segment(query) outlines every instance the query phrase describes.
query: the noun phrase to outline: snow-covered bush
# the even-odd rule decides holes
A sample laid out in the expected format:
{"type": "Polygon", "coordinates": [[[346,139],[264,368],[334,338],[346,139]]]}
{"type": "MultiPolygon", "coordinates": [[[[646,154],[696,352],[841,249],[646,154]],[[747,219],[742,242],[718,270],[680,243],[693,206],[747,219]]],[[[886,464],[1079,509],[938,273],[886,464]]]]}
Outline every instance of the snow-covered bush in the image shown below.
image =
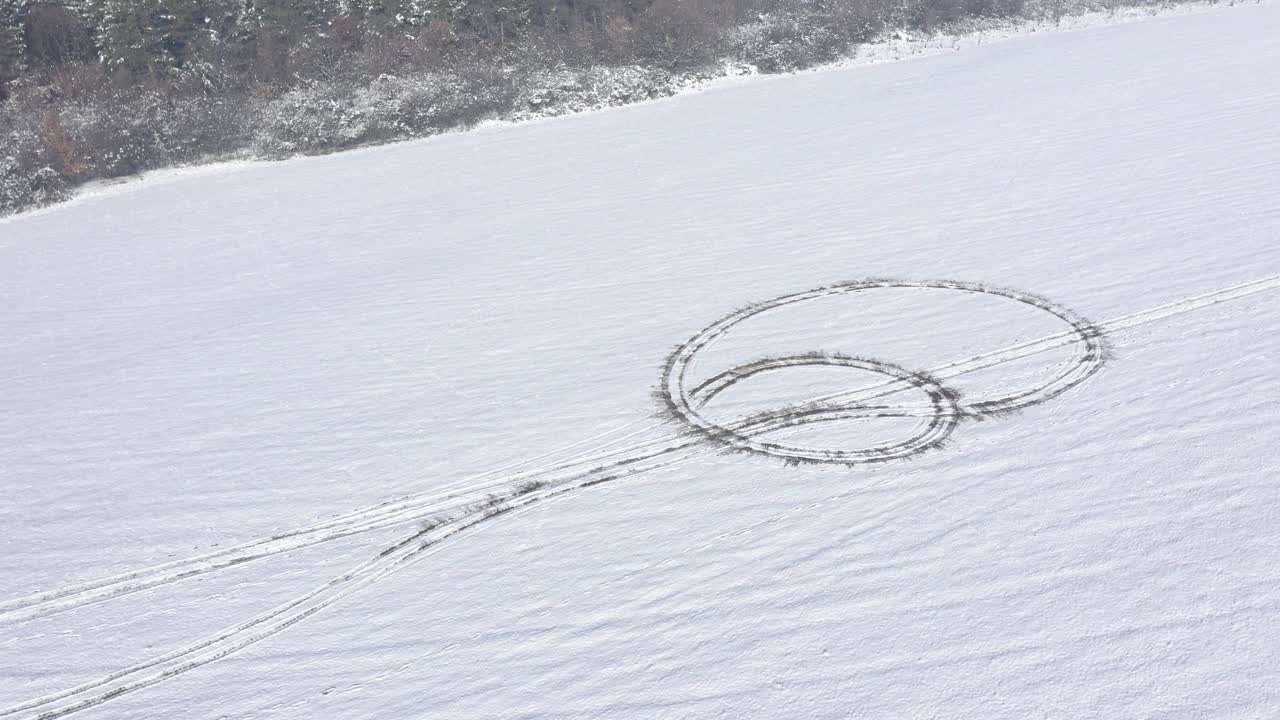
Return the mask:
{"type": "Polygon", "coordinates": [[[11,213],[23,209],[47,205],[67,199],[69,192],[67,184],[58,171],[46,165],[35,167],[19,162],[16,157],[9,155],[0,157],[0,215],[11,213]]]}
{"type": "Polygon", "coordinates": [[[266,105],[254,145],[256,152],[269,158],[299,153],[314,153],[407,137],[421,136],[448,129],[470,125],[487,117],[502,115],[509,111],[514,93],[500,77],[483,79],[455,74],[432,73],[410,78],[383,76],[366,85],[350,83],[328,84],[315,83],[288,92],[266,105]]]}
{"type": "Polygon", "coordinates": [[[92,97],[63,105],[59,113],[62,126],[76,153],[75,162],[83,167],[86,177],[115,177],[153,168],[193,162],[205,157],[243,146],[250,133],[248,108],[243,98],[173,97],[155,90],[114,92],[107,98],[92,97]]]}
{"type": "Polygon", "coordinates": [[[0,215],[60,201],[68,195],[68,187],[60,173],[52,165],[57,161],[45,143],[37,106],[31,103],[28,97],[14,98],[0,106],[0,215]]]}
{"type": "Polygon", "coordinates": [[[561,69],[528,74],[519,93],[512,119],[558,115],[598,108],[628,104],[644,100],[672,95],[681,85],[681,76],[656,68],[632,65],[620,67],[594,67],[583,69],[561,69]]]}
{"type": "Polygon", "coordinates": [[[811,19],[792,14],[762,16],[758,22],[738,29],[733,35],[735,58],[752,65],[766,73],[786,72],[830,61],[838,57],[853,41],[841,38],[832,28],[813,24],[811,19]]]}

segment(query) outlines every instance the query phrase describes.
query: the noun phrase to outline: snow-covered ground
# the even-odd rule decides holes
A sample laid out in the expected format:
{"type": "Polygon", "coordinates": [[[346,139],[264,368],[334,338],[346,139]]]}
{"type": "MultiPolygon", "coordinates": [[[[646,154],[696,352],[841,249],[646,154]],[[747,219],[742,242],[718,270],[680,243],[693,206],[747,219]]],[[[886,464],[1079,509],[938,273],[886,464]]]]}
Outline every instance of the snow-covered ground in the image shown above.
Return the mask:
{"type": "Polygon", "coordinates": [[[1227,7],[1066,34],[1040,34],[913,61],[752,80],[661,103],[277,164],[230,166],[121,189],[0,224],[0,717],[169,718],[1271,718],[1280,714],[1280,242],[1280,4],[1227,7]],[[741,307],[834,284],[835,291],[742,315],[714,344],[671,353],[741,307]],[[800,403],[836,393],[840,402],[812,407],[845,420],[783,427],[800,403]],[[722,445],[854,462],[798,465],[722,445]],[[736,366],[744,379],[717,394],[702,382],[736,366]],[[839,285],[884,276],[912,281],[877,287],[839,285]]]}

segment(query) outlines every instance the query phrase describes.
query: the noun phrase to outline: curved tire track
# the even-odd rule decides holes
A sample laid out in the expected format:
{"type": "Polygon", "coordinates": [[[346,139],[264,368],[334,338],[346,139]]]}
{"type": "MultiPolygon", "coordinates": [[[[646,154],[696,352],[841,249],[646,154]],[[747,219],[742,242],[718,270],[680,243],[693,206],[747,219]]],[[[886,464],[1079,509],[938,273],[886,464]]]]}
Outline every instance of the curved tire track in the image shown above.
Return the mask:
{"type": "MultiPolygon", "coordinates": [[[[1101,369],[1107,357],[1101,329],[1069,309],[1040,296],[1015,290],[959,281],[921,281],[874,279],[821,287],[746,306],[711,324],[674,351],[663,368],[659,395],[670,415],[710,441],[738,450],[799,462],[858,464],[905,458],[941,446],[961,417],[979,417],[1009,413],[1048,401],[1079,385],[1101,369]],[[996,398],[966,404],[959,402],[959,394],[943,385],[937,376],[926,370],[911,371],[883,361],[817,353],[806,355],[760,359],[720,373],[689,390],[687,377],[693,361],[742,322],[779,308],[828,298],[884,289],[941,290],[985,295],[1011,300],[1047,313],[1069,326],[1063,335],[1079,346],[1075,360],[1063,371],[1044,383],[996,398]],[[934,409],[928,431],[898,443],[861,449],[821,449],[768,441],[728,424],[719,424],[702,413],[695,397],[699,390],[713,395],[760,373],[804,365],[823,365],[853,367],[889,376],[892,384],[909,386],[926,393],[934,409]]],[[[814,415],[813,407],[795,406],[769,412],[801,422],[814,415]]],[[[834,396],[819,402],[833,412],[854,407],[844,405],[851,398],[834,396]]]]}
{"type": "MultiPolygon", "coordinates": [[[[1098,326],[1085,323],[1072,314],[1053,313],[1073,326],[1069,331],[946,364],[931,371],[910,371],[879,361],[820,353],[759,360],[725,371],[687,392],[679,385],[681,406],[697,411],[725,389],[754,375],[805,365],[835,365],[885,374],[886,381],[741,419],[695,433],[698,437],[667,436],[600,453],[587,452],[548,467],[520,472],[448,494],[432,506],[441,493],[421,495],[353,513],[334,520],[215,553],[0,604],[0,620],[24,610],[35,616],[105,599],[271,555],[373,529],[417,521],[444,502],[456,509],[454,517],[410,536],[305,595],[209,637],[87,683],[0,710],[0,717],[36,710],[38,720],[53,720],[150,686],[222,658],[285,629],[419,557],[446,540],[483,522],[580,489],[681,462],[707,449],[706,439],[736,447],[717,435],[746,438],[811,423],[832,422],[855,417],[927,417],[927,430],[895,444],[852,451],[838,450],[815,459],[820,462],[865,462],[909,456],[940,444],[962,418],[1009,412],[1057,397],[1095,374],[1105,359],[1104,331],[1130,327],[1280,286],[1280,276],[1273,276],[1120,317],[1098,326]],[[1000,398],[966,406],[940,381],[1070,344],[1084,344],[1077,363],[1048,383],[1000,398]],[[866,403],[909,389],[923,392],[931,399],[928,408],[866,403]],[[481,503],[474,494],[491,488],[507,488],[504,495],[490,495],[481,503]],[[293,544],[269,545],[290,538],[293,544]]],[[[939,283],[904,284],[900,281],[871,281],[833,288],[940,287],[939,283]]],[[[946,283],[945,289],[992,293],[965,283],[946,283]]],[[[669,360],[663,371],[664,383],[679,371],[678,360],[669,360]]],[[[1039,305],[1049,302],[1020,292],[1014,299],[1039,305]]],[[[697,344],[709,332],[705,330],[676,352],[697,344]]],[[[786,297],[809,299],[830,288],[786,297]]],[[[727,317],[763,312],[749,308],[727,317]]]]}

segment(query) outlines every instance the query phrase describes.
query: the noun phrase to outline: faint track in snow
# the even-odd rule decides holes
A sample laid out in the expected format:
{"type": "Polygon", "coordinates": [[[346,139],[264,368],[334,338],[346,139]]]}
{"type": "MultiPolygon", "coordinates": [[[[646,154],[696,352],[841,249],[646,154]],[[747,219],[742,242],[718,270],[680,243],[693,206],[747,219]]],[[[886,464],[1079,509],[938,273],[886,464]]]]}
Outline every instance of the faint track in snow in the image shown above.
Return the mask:
{"type": "Polygon", "coordinates": [[[792,462],[874,463],[911,456],[940,445],[963,419],[1011,412],[1056,398],[1096,374],[1106,357],[1103,335],[1280,287],[1280,274],[1183,299],[1094,325],[1039,296],[964,283],[924,283],[897,281],[863,281],[796,294],[739,310],[705,329],[672,354],[664,368],[661,389],[667,409],[693,430],[606,450],[612,445],[646,431],[648,427],[544,467],[482,475],[479,483],[405,498],[269,538],[213,553],[0,604],[0,622],[38,617],[334,539],[436,517],[436,524],[408,537],[303,596],[191,644],[80,685],[1,709],[0,717],[35,711],[34,720],[54,720],[211,663],[283,630],[431,551],[439,544],[486,521],[577,490],[679,463],[716,446],[779,457],[792,462]],[[758,359],[723,372],[687,390],[683,373],[694,356],[740,321],[775,307],[835,295],[890,287],[950,290],[991,294],[1034,305],[1068,322],[1070,330],[949,363],[926,371],[912,371],[882,361],[820,353],[758,359]],[[699,412],[721,392],[755,375],[806,366],[846,367],[886,375],[882,382],[720,424],[707,419],[699,412]],[[994,399],[965,404],[943,381],[1070,344],[1082,346],[1073,363],[1047,382],[994,399]],[[866,417],[925,417],[925,428],[904,440],[866,448],[829,450],[758,440],[762,435],[811,424],[866,417]],[[929,401],[926,405],[867,404],[907,390],[923,392],[929,401]]]}

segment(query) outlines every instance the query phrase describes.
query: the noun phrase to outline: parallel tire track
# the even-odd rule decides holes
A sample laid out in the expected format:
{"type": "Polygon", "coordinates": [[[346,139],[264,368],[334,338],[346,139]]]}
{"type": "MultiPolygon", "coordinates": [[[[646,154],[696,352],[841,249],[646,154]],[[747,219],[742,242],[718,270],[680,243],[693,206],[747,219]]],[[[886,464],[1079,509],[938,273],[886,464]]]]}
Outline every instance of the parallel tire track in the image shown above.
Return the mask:
{"type": "Polygon", "coordinates": [[[1204,294],[1093,325],[1039,297],[964,283],[908,283],[901,281],[866,281],[801,293],[738,311],[704,330],[675,352],[664,368],[662,390],[676,394],[668,404],[698,420],[702,408],[724,390],[755,375],[809,365],[841,366],[882,374],[888,378],[879,383],[717,425],[704,419],[705,428],[690,423],[694,433],[667,435],[607,451],[585,453],[548,466],[500,476],[453,492],[425,494],[356,512],[337,519],[213,553],[0,604],[0,621],[39,616],[362,532],[426,519],[443,512],[447,515],[306,594],[218,633],[90,682],[1,709],[0,718],[35,711],[34,720],[54,720],[206,665],[280,632],[431,551],[445,541],[484,522],[581,489],[682,462],[717,445],[798,461],[860,463],[908,457],[941,444],[962,419],[1009,412],[1055,398],[1096,374],[1106,356],[1102,335],[1280,286],[1280,275],[1204,294]],[[683,372],[693,356],[742,319],[783,304],[879,287],[918,287],[993,294],[1032,304],[1053,313],[1071,326],[1071,330],[947,364],[929,371],[912,371],[881,361],[822,353],[761,359],[727,370],[686,391],[683,372]],[[1082,345],[1075,363],[1046,383],[991,400],[965,404],[942,381],[1072,343],[1082,345]],[[819,450],[757,439],[766,434],[805,425],[866,417],[922,417],[925,429],[899,442],[852,450],[819,450]],[[926,406],[868,403],[907,390],[923,392],[930,402],[926,406]]]}
{"type": "MultiPolygon", "coordinates": [[[[337,518],[210,553],[0,602],[0,624],[35,618],[252,561],[370,531],[416,523],[474,502],[489,492],[505,492],[519,484],[592,470],[596,466],[674,448],[673,438],[665,437],[594,454],[588,454],[529,471],[512,473],[452,491],[419,494],[344,515],[337,518]]],[[[1094,326],[1099,333],[1110,333],[1280,287],[1280,275],[1273,275],[1121,316],[1094,326]]],[[[1069,330],[932,368],[927,373],[940,382],[1079,341],[1079,329],[1069,330]]],[[[903,389],[901,380],[891,377],[885,381],[812,400],[811,404],[839,404],[863,402],[897,393],[903,389]]],[[[710,379],[691,392],[711,398],[723,390],[733,375],[735,368],[710,379]]]]}

